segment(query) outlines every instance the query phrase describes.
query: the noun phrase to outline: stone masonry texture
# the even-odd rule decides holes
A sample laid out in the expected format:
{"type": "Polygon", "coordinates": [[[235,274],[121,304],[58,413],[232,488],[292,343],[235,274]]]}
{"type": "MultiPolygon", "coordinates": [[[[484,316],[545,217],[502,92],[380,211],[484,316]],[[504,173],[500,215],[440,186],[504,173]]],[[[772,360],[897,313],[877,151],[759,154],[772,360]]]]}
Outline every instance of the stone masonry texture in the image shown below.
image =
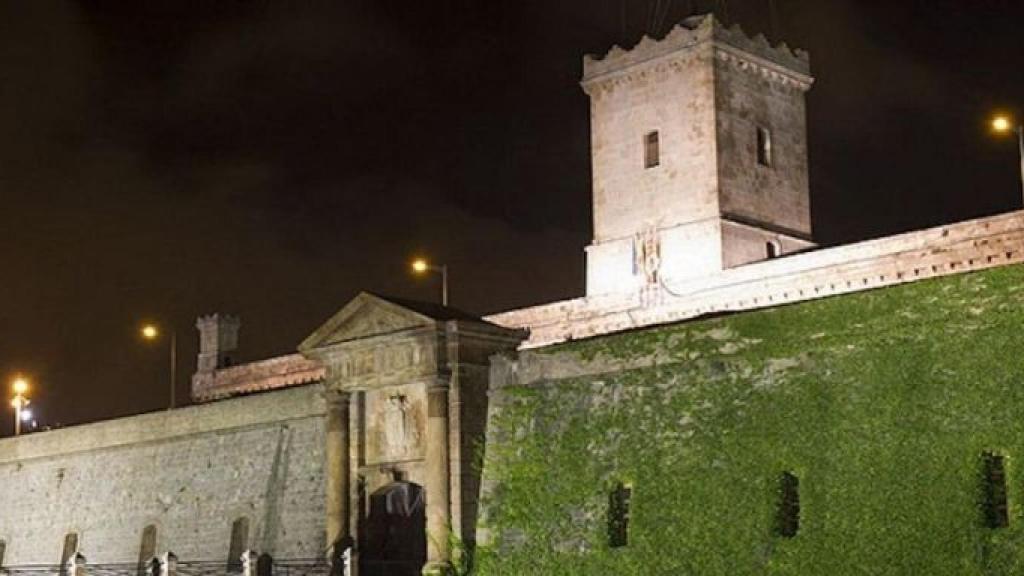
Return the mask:
{"type": "Polygon", "coordinates": [[[640,237],[651,236],[647,250],[658,251],[657,276],[667,279],[693,278],[770,257],[765,247],[771,242],[779,255],[811,247],[804,94],[812,85],[806,54],[795,54],[784,46],[770,47],[763,37],[749,38],[740,29],[726,29],[711,16],[686,21],[660,40],[646,38],[628,51],[615,47],[602,57],[585,57],[582,85],[591,100],[594,241],[587,249],[587,295],[598,295],[633,291],[655,276],[637,266],[640,237]],[[770,134],[771,161],[762,166],[757,159],[759,128],[770,134]],[[649,167],[645,160],[645,142],[652,133],[658,135],[659,162],[649,167]],[[735,220],[746,225],[741,231],[727,225],[735,220]]]}
{"type": "Polygon", "coordinates": [[[242,517],[249,519],[249,548],[280,558],[314,558],[323,554],[323,403],[320,386],[312,385],[164,412],[143,415],[0,440],[0,538],[6,541],[5,565],[59,564],[66,533],[79,534],[79,549],[91,563],[137,562],[144,530],[150,524],[157,528],[157,553],[172,551],[182,560],[228,560],[232,521],[242,517]]]}

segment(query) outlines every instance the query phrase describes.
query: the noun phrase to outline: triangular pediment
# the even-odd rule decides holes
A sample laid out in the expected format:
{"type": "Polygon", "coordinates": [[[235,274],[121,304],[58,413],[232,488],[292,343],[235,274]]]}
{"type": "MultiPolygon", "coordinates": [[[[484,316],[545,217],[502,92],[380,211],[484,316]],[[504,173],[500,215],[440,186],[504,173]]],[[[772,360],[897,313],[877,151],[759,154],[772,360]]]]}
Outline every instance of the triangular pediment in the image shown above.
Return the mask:
{"type": "Polygon", "coordinates": [[[357,296],[300,344],[299,351],[303,353],[340,344],[404,331],[417,328],[433,326],[437,323],[433,318],[370,293],[363,292],[357,296]]]}

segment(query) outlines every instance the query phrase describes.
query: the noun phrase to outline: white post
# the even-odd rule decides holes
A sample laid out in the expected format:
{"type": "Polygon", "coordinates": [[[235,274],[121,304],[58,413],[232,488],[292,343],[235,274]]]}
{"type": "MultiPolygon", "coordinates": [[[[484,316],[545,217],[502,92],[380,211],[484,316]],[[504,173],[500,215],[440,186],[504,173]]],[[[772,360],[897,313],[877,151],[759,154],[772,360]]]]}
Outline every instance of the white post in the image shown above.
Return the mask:
{"type": "Polygon", "coordinates": [[[169,551],[160,557],[160,576],[177,576],[177,556],[169,551]]]}
{"type": "Polygon", "coordinates": [[[243,576],[257,576],[257,569],[258,555],[250,549],[242,553],[241,558],[243,576]]]}
{"type": "Polygon", "coordinates": [[[352,560],[352,547],[350,546],[344,549],[344,551],[341,556],[341,576],[351,576],[352,572],[351,570],[352,560]]]}
{"type": "Polygon", "coordinates": [[[86,565],[86,558],[80,553],[76,553],[69,558],[65,567],[67,576],[87,576],[86,565]]]}

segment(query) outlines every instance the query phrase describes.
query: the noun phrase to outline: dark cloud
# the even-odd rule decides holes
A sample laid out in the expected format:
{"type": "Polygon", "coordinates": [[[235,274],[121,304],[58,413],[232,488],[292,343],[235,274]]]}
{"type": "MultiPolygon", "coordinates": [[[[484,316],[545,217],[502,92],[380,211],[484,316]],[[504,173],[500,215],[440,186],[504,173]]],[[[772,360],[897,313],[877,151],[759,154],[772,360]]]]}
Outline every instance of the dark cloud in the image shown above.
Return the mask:
{"type": "Polygon", "coordinates": [[[850,0],[737,2],[629,0],[505,3],[444,0],[440,2],[115,2],[36,0],[0,3],[0,21],[9,23],[0,39],[0,282],[0,376],[23,369],[41,382],[36,402],[48,421],[72,422],[163,407],[166,350],[143,346],[134,335],[140,318],[157,318],[174,325],[181,338],[182,375],[194,368],[194,317],[214,310],[241,314],[243,348],[249,359],[285,352],[361,288],[416,298],[434,298],[436,285],[407,276],[405,264],[413,252],[429,253],[451,265],[453,302],[474,312],[487,312],[578,295],[583,287],[583,248],[590,236],[588,103],[578,86],[581,54],[635,43],[643,32],[659,34],[690,12],[717,8],[723,17],[810,51],[817,81],[809,99],[813,205],[818,238],[831,244],[1013,208],[1020,203],[1013,146],[987,137],[982,122],[989,109],[1024,102],[1024,82],[1011,73],[1024,46],[1016,28],[1024,10],[1017,2],[917,1],[870,3],[850,0]]]}

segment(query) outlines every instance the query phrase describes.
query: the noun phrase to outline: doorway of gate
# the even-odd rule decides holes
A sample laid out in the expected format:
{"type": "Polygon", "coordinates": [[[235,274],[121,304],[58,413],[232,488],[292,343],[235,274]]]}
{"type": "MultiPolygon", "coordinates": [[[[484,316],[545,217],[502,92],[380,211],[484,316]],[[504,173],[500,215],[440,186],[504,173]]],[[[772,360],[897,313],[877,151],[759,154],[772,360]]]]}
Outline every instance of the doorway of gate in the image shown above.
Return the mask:
{"type": "Polygon", "coordinates": [[[364,523],[361,538],[359,559],[361,576],[419,576],[426,561],[426,526],[424,492],[422,487],[411,482],[396,481],[371,494],[369,500],[369,514],[364,523]]]}

